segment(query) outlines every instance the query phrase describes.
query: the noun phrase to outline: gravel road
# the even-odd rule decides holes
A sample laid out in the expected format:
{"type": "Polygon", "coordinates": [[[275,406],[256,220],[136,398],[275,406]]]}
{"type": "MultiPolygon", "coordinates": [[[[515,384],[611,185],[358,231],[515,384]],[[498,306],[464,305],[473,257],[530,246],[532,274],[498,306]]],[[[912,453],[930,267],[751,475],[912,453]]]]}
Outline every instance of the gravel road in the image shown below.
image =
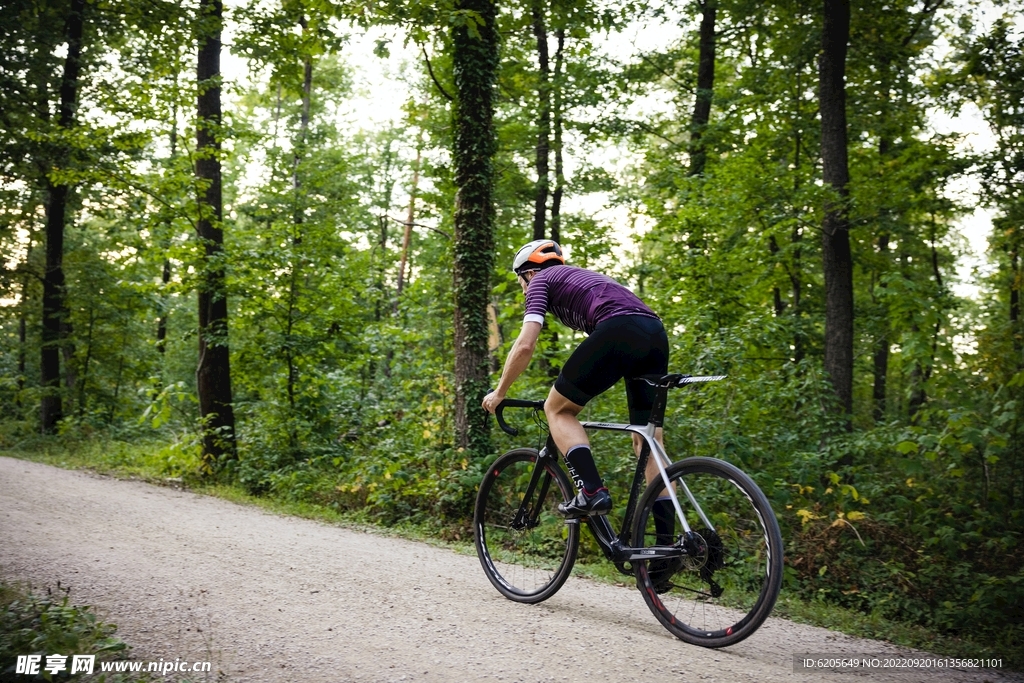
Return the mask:
{"type": "Polygon", "coordinates": [[[999,672],[874,672],[863,674],[794,671],[793,654],[812,653],[839,655],[898,654],[895,647],[772,618],[750,639],[724,650],[706,650],[677,641],[656,622],[636,590],[571,577],[558,594],[538,606],[521,605],[502,598],[487,581],[476,558],[419,543],[265,513],[257,509],[182,491],[0,457],[0,576],[41,586],[70,585],[75,603],[93,605],[134,649],[137,660],[211,660],[214,672],[201,680],[240,682],[543,681],[602,683],[669,681],[1024,681],[1024,676],[999,672]]]}

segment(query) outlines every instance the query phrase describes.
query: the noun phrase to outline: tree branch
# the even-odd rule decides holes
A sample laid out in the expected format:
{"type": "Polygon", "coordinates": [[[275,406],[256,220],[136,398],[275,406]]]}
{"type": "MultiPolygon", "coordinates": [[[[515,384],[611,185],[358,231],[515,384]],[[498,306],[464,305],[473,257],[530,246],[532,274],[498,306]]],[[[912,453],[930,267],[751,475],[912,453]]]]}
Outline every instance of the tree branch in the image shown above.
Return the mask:
{"type": "Polygon", "coordinates": [[[99,172],[119,182],[125,186],[140,192],[154,200],[166,208],[171,210],[172,214],[185,219],[195,230],[196,224],[188,213],[179,209],[165,200],[160,196],[147,188],[143,184],[134,183],[118,173],[101,167],[99,172]]]}
{"type": "Polygon", "coordinates": [[[430,230],[439,234],[450,240],[453,238],[449,233],[434,227],[413,222],[411,223],[407,221],[396,218],[386,214],[386,218],[387,218],[402,225],[409,225],[414,227],[418,227],[430,230]]]}
{"type": "Polygon", "coordinates": [[[426,51],[425,46],[421,45],[421,48],[429,75],[440,92],[447,100],[451,102],[454,101],[453,96],[448,93],[440,83],[436,77],[433,71],[429,57],[426,51]]]}
{"type": "MultiPolygon", "coordinates": [[[[641,51],[638,54],[642,60],[667,78],[682,90],[692,95],[694,91],[692,87],[680,82],[659,65],[649,58],[641,51]]],[[[635,43],[632,43],[634,48],[637,47],[635,43]]]]}
{"type": "Polygon", "coordinates": [[[909,33],[902,42],[901,45],[905,49],[921,29],[927,17],[936,13],[939,8],[944,4],[945,0],[937,0],[933,5],[930,0],[925,0],[924,4],[921,11],[917,16],[917,20],[909,33]]]}

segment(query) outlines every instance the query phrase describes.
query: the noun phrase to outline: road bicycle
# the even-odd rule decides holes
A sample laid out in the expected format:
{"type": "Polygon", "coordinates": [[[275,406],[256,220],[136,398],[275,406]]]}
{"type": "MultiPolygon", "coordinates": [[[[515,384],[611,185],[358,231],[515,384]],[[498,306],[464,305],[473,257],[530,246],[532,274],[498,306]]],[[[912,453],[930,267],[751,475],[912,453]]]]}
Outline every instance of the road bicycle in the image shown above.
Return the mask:
{"type": "MultiPolygon", "coordinates": [[[[674,374],[640,376],[657,390],[648,425],[583,422],[584,429],[624,432],[640,435],[642,444],[619,534],[604,515],[584,518],[600,548],[621,573],[633,576],[647,604],[661,624],[684,642],[711,648],[730,646],[748,637],[767,619],[780,590],[783,562],[782,538],[777,521],[766,497],[751,478],[735,466],[715,458],[691,457],[672,464],[655,437],[655,429],[663,425],[668,389],[719,380],[725,376],[692,376],[674,374]],[[653,453],[661,477],[645,487],[645,465],[653,453]],[[656,506],[658,499],[672,501],[666,522],[666,505],[656,506]]],[[[580,539],[580,519],[567,519],[556,510],[559,503],[572,499],[574,490],[560,463],[549,431],[543,449],[517,448],[497,457],[485,474],[477,496],[474,515],[475,546],[486,576],[500,593],[515,602],[538,603],[553,596],[566,581],[574,565],[580,539]]],[[[503,419],[504,408],[531,408],[539,424],[544,401],[505,399],[495,412],[500,428],[514,436],[519,433],[503,419]]]]}

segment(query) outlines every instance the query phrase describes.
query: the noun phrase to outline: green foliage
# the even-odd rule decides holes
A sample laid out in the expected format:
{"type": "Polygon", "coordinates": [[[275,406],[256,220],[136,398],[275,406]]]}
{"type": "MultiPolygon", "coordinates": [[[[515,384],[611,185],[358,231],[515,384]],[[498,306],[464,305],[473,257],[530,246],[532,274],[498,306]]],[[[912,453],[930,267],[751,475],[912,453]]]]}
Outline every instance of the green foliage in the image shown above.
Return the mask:
{"type": "MultiPolygon", "coordinates": [[[[574,264],[605,271],[631,286],[663,317],[671,338],[672,371],[728,374],[726,383],[673,393],[666,422],[669,454],[723,457],[752,474],[779,512],[787,544],[786,587],[815,613],[827,605],[861,613],[869,623],[908,620],[955,638],[974,632],[999,654],[1016,657],[1022,639],[1024,498],[1024,336],[1021,325],[1021,44],[1013,16],[998,18],[988,30],[910,2],[859,4],[853,14],[847,85],[857,339],[852,432],[837,414],[824,369],[824,300],[819,225],[827,196],[821,185],[816,82],[820,32],[818,8],[798,3],[719,2],[711,123],[700,134],[708,159],[702,176],[687,176],[698,52],[695,6],[682,8],[676,44],[626,63],[602,53],[600,39],[643,10],[666,15],[673,8],[572,1],[541,6],[553,47],[563,30],[563,72],[549,84],[561,104],[566,170],[560,234],[574,264]],[[978,297],[955,295],[963,249],[950,184],[969,174],[982,180],[983,200],[997,211],[988,264],[973,279],[978,297]],[[997,139],[997,150],[970,158],[929,127],[933,108],[957,109],[976,105],[997,139]],[[934,47],[940,36],[955,48],[949,56],[934,47]],[[628,150],[632,166],[608,157],[628,150]]],[[[250,494],[389,524],[422,523],[451,538],[468,538],[472,502],[486,458],[512,445],[538,445],[543,433],[531,425],[516,442],[497,432],[461,451],[454,433],[460,384],[478,437],[490,423],[477,406],[522,325],[522,298],[507,263],[529,235],[536,176],[538,71],[530,5],[456,2],[338,3],[290,1],[239,6],[231,49],[248,67],[248,79],[226,88],[223,159],[225,252],[212,264],[226,271],[239,457],[221,475],[250,494]],[[375,131],[355,131],[348,116],[358,62],[345,37],[375,23],[389,26],[373,51],[381,57],[403,37],[426,49],[433,74],[420,62],[406,66],[404,119],[375,131]],[[472,346],[475,376],[456,379],[455,356],[472,346]],[[454,333],[455,310],[468,322],[468,337],[454,333]],[[414,191],[408,249],[404,223],[414,191]]],[[[193,58],[196,27],[189,6],[116,4],[93,16],[77,129],[57,131],[52,108],[60,75],[61,6],[11,2],[0,8],[5,99],[0,157],[0,291],[0,446],[34,448],[53,460],[188,482],[200,475],[194,292],[204,272],[195,227],[193,58]],[[43,194],[48,160],[62,144],[74,161],[49,178],[76,184],[75,216],[66,229],[67,347],[62,350],[64,422],[56,442],[37,439],[43,194]]],[[[512,390],[519,397],[541,398],[581,335],[552,324],[540,339],[536,361],[512,390]]],[[[628,439],[595,435],[597,463],[618,500],[625,500],[634,464],[628,439]]],[[[585,419],[620,421],[627,411],[618,388],[589,403],[585,419]]],[[[599,552],[590,546],[581,561],[592,571],[599,552]]]]}
{"type": "Polygon", "coordinates": [[[44,673],[29,678],[14,673],[17,655],[38,654],[44,656],[57,653],[91,654],[97,657],[94,676],[87,676],[88,680],[111,683],[128,683],[132,681],[148,681],[152,678],[146,674],[139,676],[99,673],[99,662],[127,658],[128,646],[115,636],[116,626],[100,621],[90,607],[71,604],[69,590],[58,585],[56,591],[48,588],[44,596],[7,582],[0,582],[0,662],[5,663],[0,675],[5,680],[66,680],[71,678],[66,670],[54,676],[44,673]]]}

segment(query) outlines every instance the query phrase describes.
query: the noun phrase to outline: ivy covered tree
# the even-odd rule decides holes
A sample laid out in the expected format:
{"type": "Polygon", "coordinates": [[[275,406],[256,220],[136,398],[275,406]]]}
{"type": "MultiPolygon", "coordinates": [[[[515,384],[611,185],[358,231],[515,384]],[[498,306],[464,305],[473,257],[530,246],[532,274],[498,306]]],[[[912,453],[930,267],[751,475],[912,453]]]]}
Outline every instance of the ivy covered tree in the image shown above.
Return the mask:
{"type": "Polygon", "coordinates": [[[456,189],[454,212],[454,333],[456,408],[455,418],[456,444],[480,454],[489,452],[489,420],[480,403],[489,386],[488,305],[491,272],[494,266],[493,159],[496,143],[493,125],[495,84],[499,55],[499,35],[497,29],[497,7],[493,0],[461,0],[456,6],[459,19],[452,30],[452,72],[455,87],[453,117],[453,179],[456,189]]]}

